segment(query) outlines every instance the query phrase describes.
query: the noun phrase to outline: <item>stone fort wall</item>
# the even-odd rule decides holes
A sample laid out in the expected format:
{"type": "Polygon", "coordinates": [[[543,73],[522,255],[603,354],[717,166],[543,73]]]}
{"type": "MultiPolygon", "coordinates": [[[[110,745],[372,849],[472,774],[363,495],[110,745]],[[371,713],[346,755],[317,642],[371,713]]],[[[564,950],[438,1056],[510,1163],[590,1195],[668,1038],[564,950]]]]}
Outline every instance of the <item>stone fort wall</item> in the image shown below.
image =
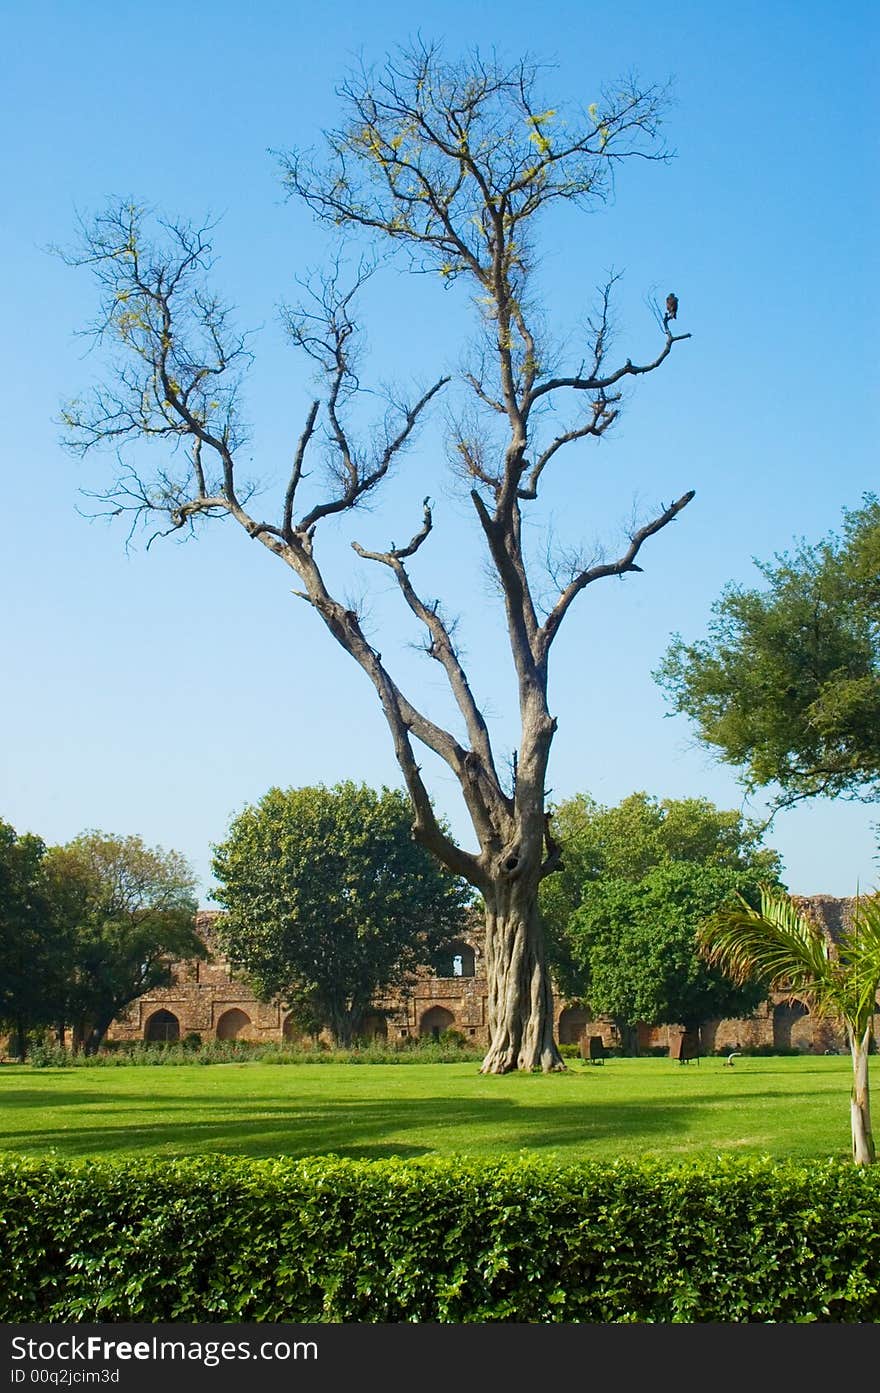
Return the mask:
{"type": "MultiPolygon", "coordinates": [[[[289,1012],[282,1001],[261,1002],[247,985],[235,979],[212,931],[218,911],[201,911],[195,922],[209,949],[210,960],[176,963],[173,984],[143,994],[108,1030],[109,1041],[171,1040],[197,1034],[202,1041],[239,1039],[252,1042],[279,1043],[298,1038],[289,1012]]],[[[488,1046],[487,985],[483,964],[481,928],[476,928],[451,947],[441,976],[426,970],[406,990],[375,1001],[376,1011],[365,1021],[365,1034],[386,1037],[391,1044],[453,1028],[480,1048],[488,1046]]],[[[845,1048],[843,1033],[827,1022],[818,1021],[784,994],[776,994],[748,1018],[706,1022],[698,1044],[702,1053],[761,1045],[793,1048],[816,1053],[845,1048]]],[[[606,1018],[592,1018],[584,1008],[557,995],[554,1002],[554,1027],[560,1044],[578,1043],[585,1035],[601,1035],[607,1047],[620,1043],[614,1023],[606,1018]]],[[[817,919],[834,940],[849,921],[854,901],[827,896],[800,897],[799,904],[817,919]]],[[[681,1026],[641,1026],[637,1029],[640,1050],[666,1046],[674,1054],[684,1033],[681,1026]]]]}

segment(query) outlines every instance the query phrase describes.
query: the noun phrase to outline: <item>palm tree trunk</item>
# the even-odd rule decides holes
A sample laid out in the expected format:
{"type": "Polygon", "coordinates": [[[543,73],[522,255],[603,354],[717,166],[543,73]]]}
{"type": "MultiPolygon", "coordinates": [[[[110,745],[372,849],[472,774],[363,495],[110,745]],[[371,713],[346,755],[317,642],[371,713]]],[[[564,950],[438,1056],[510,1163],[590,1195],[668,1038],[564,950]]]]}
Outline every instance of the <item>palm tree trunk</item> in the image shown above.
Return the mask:
{"type": "Polygon", "coordinates": [[[872,1165],[875,1160],[875,1146],[871,1128],[869,1094],[868,1055],[871,1035],[870,1028],[858,1039],[852,1029],[848,1030],[853,1069],[853,1082],[851,1102],[852,1154],[855,1165],[872,1165]]]}

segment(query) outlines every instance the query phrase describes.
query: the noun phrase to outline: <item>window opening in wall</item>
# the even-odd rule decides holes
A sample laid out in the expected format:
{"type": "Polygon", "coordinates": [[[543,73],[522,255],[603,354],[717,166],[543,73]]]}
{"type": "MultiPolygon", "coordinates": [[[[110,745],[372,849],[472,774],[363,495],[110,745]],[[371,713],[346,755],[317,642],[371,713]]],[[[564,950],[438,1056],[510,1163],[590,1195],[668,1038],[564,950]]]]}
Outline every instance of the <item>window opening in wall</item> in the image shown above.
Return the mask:
{"type": "Polygon", "coordinates": [[[154,1043],[168,1043],[178,1041],[180,1037],[179,1019],[174,1014],[166,1010],[160,1010],[151,1015],[147,1022],[144,1037],[147,1042],[154,1043]]]}

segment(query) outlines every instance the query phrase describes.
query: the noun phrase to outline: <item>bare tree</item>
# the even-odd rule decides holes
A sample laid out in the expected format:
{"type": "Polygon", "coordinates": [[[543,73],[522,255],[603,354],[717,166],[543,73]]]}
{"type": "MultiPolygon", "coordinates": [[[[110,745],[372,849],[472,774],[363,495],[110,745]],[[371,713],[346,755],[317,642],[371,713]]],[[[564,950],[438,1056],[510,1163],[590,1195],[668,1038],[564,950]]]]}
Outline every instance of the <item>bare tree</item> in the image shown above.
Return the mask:
{"type": "Polygon", "coordinates": [[[482,1071],[564,1067],[552,1035],[552,998],[537,902],[538,884],[561,863],[545,807],[545,779],[556,722],[547,705],[548,660],[553,641],[575,597],[599,579],[636,572],[642,546],[676,517],[694,495],[685,493],[636,527],[617,558],[574,562],[545,610],[535,598],[521,532],[521,507],[537,500],[545,471],[570,445],[604,436],[619,416],[622,385],[661,366],[679,339],[658,309],[659,345],[651,362],[609,365],[611,277],[588,329],[582,358],[566,366],[554,361],[529,293],[533,282],[532,228],[543,209],[556,201],[589,205],[608,197],[619,161],[666,158],[657,133],[666,93],[628,81],[565,124],[537,102],[538,69],[524,62],[507,69],[474,57],[462,66],[448,65],[435,48],[418,45],[389,62],[379,75],[363,71],[341,89],[344,119],[320,161],[297,154],[282,156],[286,184],[324,223],[408,248],[413,269],[471,282],[482,319],[481,348],[462,383],[472,399],[449,443],[466,478],[492,572],[502,593],[522,719],[512,782],[500,774],[488,728],[440,603],[422,598],[411,576],[411,564],[434,528],[430,499],[410,543],[380,551],[352,543],[359,556],[392,572],[405,604],[424,628],[426,652],[442,667],[461,716],[459,735],[434,721],[404,693],[361,627],[359,615],[330,592],[317,557],[316,531],[324,518],[352,510],[381,484],[449,377],[441,377],[412,401],[389,405],[383,428],[365,445],[357,440],[350,421],[356,395],[354,293],[366,270],[347,289],[334,269],[307,306],[286,316],[294,343],[314,360],[327,389],[307,413],[276,522],[261,521],[235,468],[243,434],[236,397],[248,346],[231,331],[226,310],[205,288],[209,229],[166,223],[161,246],[146,241],[144,210],[116,205],[85,230],[85,248],[71,260],[92,265],[104,292],[96,333],[122,352],[108,387],[68,409],[69,444],[83,453],[95,445],[156,436],[166,448],[167,464],[148,481],[133,463],[123,464],[112,487],[101,494],[111,512],[131,512],[134,524],[159,516],[154,535],[188,529],[205,516],[227,515],[298,574],[301,595],[366,673],[378,694],[412,804],[414,837],[479,891],[485,903],[490,1042],[482,1071]],[[440,825],[416,757],[417,744],[437,754],[456,775],[480,849],[468,852],[440,825]],[[329,483],[319,500],[300,503],[320,416],[330,451],[329,483]]]}

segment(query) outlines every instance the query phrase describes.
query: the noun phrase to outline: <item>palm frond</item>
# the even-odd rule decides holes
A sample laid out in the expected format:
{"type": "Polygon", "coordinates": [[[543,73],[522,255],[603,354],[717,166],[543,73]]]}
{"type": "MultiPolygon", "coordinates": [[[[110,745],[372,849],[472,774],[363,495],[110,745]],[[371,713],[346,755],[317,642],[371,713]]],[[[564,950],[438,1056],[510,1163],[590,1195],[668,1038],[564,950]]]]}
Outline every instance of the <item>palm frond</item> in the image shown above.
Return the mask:
{"type": "Polygon", "coordinates": [[[860,1036],[871,1030],[874,1015],[877,1010],[877,995],[880,984],[880,896],[874,895],[866,899],[858,897],[851,927],[840,938],[840,955],[847,983],[847,1016],[855,1032],[860,1036]]]}
{"type": "Polygon", "coordinates": [[[880,982],[880,895],[857,899],[852,924],[842,935],[836,949],[815,922],[802,913],[790,896],[770,887],[762,887],[760,911],[752,909],[740,895],[740,908],[720,910],[698,930],[698,942],[705,957],[738,983],[757,978],[773,990],[785,990],[808,1006],[816,1018],[834,1016],[846,1024],[859,1039],[871,1033],[880,982]]]}
{"type": "Polygon", "coordinates": [[[816,1015],[838,1010],[839,972],[828,941],[819,927],[800,911],[788,895],[770,887],[761,887],[761,910],[755,910],[740,896],[740,907],[720,910],[698,930],[698,941],[705,957],[738,983],[756,979],[764,981],[770,989],[787,991],[810,1004],[816,1015]]]}

